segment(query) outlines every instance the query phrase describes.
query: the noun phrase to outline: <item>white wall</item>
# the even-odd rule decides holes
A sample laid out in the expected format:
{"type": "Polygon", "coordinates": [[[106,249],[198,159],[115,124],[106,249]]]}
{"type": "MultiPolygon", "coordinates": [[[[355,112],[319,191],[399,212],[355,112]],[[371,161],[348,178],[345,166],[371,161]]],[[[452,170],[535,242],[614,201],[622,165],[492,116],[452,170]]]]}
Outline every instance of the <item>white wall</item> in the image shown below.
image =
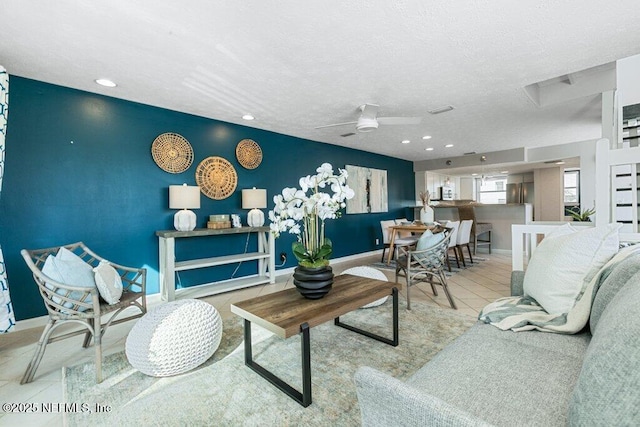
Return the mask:
{"type": "Polygon", "coordinates": [[[459,189],[460,187],[459,195],[460,200],[474,200],[474,179],[467,177],[460,177],[459,182],[459,189]]]}
{"type": "Polygon", "coordinates": [[[634,56],[617,61],[617,83],[618,105],[621,107],[640,103],[640,55],[636,55],[634,56]]]}

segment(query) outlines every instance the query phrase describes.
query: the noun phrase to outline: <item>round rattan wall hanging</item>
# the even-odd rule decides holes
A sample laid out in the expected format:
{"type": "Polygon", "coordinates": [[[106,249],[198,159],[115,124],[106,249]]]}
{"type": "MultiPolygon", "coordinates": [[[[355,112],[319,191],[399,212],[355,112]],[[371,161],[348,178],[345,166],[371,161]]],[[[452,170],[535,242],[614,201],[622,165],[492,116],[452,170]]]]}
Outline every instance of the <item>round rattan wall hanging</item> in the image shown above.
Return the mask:
{"type": "Polygon", "coordinates": [[[260,164],[262,160],[262,151],[259,145],[254,141],[250,139],[242,139],[238,144],[236,148],[236,155],[239,162],[244,168],[249,169],[253,169],[257,168],[260,164]]]}
{"type": "Polygon", "coordinates": [[[181,173],[187,170],[192,164],[194,155],[192,147],[188,141],[181,135],[174,133],[163,133],[154,140],[151,148],[152,156],[156,164],[165,171],[171,173],[181,173]]]}
{"type": "Polygon", "coordinates": [[[225,159],[220,157],[213,156],[205,159],[197,166],[195,177],[197,185],[201,188],[201,192],[208,197],[215,200],[221,200],[230,196],[234,191],[237,185],[238,180],[236,171],[230,162],[225,159]]]}

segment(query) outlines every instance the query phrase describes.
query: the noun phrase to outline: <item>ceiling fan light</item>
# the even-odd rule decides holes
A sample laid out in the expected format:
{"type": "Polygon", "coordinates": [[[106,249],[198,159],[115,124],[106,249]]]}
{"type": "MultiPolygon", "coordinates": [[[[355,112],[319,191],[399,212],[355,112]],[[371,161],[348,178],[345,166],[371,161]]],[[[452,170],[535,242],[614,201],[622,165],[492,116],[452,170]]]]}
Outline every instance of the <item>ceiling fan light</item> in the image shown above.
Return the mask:
{"type": "Polygon", "coordinates": [[[378,123],[376,119],[375,119],[360,117],[357,122],[356,127],[356,129],[360,132],[367,133],[365,132],[370,132],[377,129],[378,127],[378,123]]]}

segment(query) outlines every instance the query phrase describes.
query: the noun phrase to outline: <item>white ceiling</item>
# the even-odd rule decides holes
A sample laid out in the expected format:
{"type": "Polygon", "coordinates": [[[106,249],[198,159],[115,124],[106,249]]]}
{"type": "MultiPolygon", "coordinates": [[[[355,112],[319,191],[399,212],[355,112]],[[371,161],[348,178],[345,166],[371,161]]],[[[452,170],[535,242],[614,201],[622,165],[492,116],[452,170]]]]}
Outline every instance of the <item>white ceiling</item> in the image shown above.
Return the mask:
{"type": "Polygon", "coordinates": [[[594,95],[539,108],[527,96],[522,87],[640,53],[640,22],[635,14],[637,1],[566,0],[561,2],[547,0],[447,1],[404,0],[353,1],[327,0],[318,1],[266,0],[253,2],[196,0],[187,2],[156,0],[71,1],[4,0],[0,2],[0,62],[11,74],[326,143],[341,145],[410,160],[421,160],[503,149],[560,144],[600,137],[600,97],[594,95]],[[358,106],[364,103],[379,103],[381,116],[422,116],[421,125],[380,127],[376,132],[343,138],[338,135],[354,130],[348,126],[316,130],[315,126],[356,120],[358,106]],[[119,86],[108,90],[93,83],[100,76],[114,80],[119,86]],[[451,103],[456,109],[437,116],[426,111],[451,103]],[[257,118],[249,123],[240,118],[246,112],[257,118]],[[425,133],[434,136],[429,142],[421,139],[425,133]],[[411,139],[411,144],[399,144],[402,139],[411,139]],[[426,146],[436,147],[432,152],[423,151],[426,146]]]}

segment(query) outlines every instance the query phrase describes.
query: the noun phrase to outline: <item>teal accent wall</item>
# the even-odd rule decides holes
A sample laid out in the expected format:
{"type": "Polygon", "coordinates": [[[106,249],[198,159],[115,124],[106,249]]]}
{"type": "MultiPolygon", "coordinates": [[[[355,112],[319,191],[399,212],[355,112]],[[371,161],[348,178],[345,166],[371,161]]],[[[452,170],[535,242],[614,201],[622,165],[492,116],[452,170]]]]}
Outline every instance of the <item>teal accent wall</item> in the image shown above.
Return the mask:
{"type": "MultiPolygon", "coordinates": [[[[241,208],[241,189],[254,187],[266,188],[270,207],[273,196],[287,186],[297,187],[300,176],[312,174],[321,163],[328,162],[336,168],[349,164],[388,170],[389,213],[346,215],[327,224],[327,233],[334,243],[334,258],[371,251],[382,247],[374,244],[376,238],[382,239],[379,220],[412,215],[405,207],[414,205],[414,175],[411,162],[191,115],[71,89],[11,75],[10,112],[8,121],[4,183],[0,199],[0,241],[3,248],[13,304],[18,321],[46,314],[41,298],[19,251],[24,248],[35,249],[82,241],[108,260],[125,265],[148,268],[148,294],[158,293],[158,243],[154,231],[172,229],[174,211],[168,208],[168,185],[186,183],[195,186],[195,169],[207,156],[220,156],[230,161],[238,173],[238,186],[234,194],[225,200],[215,201],[202,195],[200,209],[194,211],[198,218],[198,227],[205,227],[208,214],[238,213],[246,225],[246,211],[241,208]],[[194,162],[186,172],[177,175],[164,172],[154,162],[150,151],[153,140],[165,131],[184,135],[194,148],[194,162]],[[243,169],[235,157],[236,144],[245,137],[255,140],[263,149],[263,163],[254,170],[243,169]]],[[[247,242],[245,236],[197,238],[178,240],[176,254],[178,260],[243,252],[247,242]]],[[[186,286],[231,278],[237,264],[179,273],[181,285],[186,286]]],[[[283,269],[296,264],[290,248],[295,236],[287,234],[276,240],[276,255],[286,251],[289,259],[283,269]]],[[[255,273],[255,262],[238,267],[235,277],[255,273]]],[[[250,237],[249,248],[256,248],[255,237],[250,237]]]]}

